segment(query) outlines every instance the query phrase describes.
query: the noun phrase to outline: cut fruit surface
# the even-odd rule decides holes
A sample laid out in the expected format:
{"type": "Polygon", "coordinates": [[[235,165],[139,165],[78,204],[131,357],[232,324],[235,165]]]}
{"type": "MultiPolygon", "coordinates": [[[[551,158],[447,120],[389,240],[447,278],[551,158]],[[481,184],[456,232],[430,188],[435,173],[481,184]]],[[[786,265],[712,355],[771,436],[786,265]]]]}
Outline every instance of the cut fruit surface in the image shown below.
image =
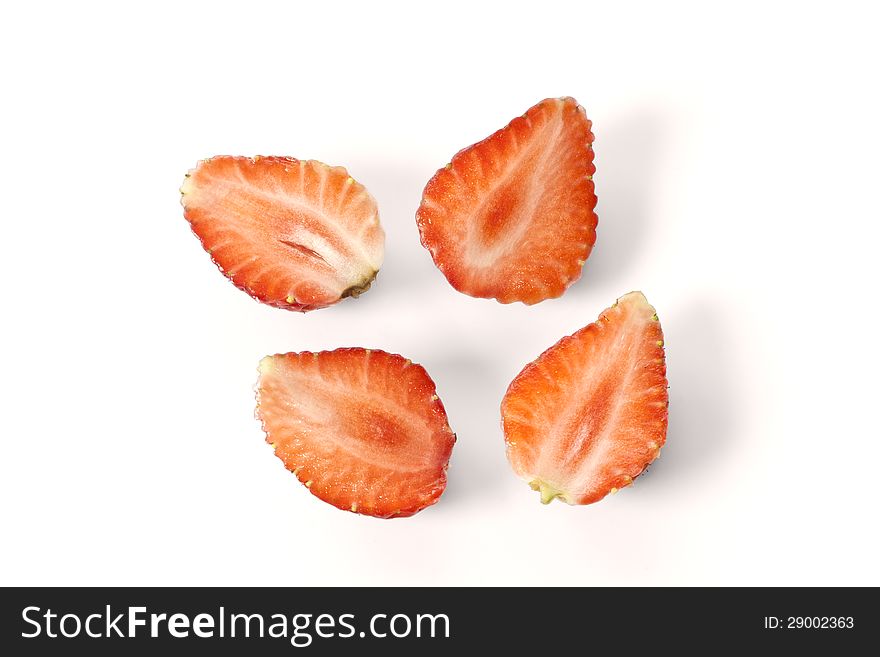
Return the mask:
{"type": "Polygon", "coordinates": [[[220,270],[238,287],[256,299],[272,306],[303,312],[331,305],[348,296],[356,296],[368,289],[382,263],[384,251],[384,233],[380,225],[376,203],[363,186],[352,179],[344,168],[283,157],[241,157],[219,156],[201,162],[188,173],[181,190],[185,217],[220,270]]]}
{"type": "Polygon", "coordinates": [[[595,322],[556,343],[521,371],[508,387],[501,409],[508,458],[515,472],[540,493],[544,504],[556,498],[571,504],[589,504],[632,483],[658,455],[667,437],[668,397],[663,333],[656,313],[640,291],[624,295],[595,322]]]}
{"type": "Polygon", "coordinates": [[[455,289],[475,297],[494,298],[503,303],[519,301],[530,304],[561,295],[570,284],[577,280],[596,240],[596,224],[591,121],[573,98],[546,99],[488,138],[455,154],[450,164],[437,172],[427,185],[416,216],[422,243],[430,252],[437,266],[455,289]]]}
{"type": "Polygon", "coordinates": [[[436,502],[446,487],[446,470],[455,438],[448,424],[445,410],[435,391],[435,385],[424,368],[400,356],[376,350],[349,348],[326,352],[291,353],[268,356],[261,361],[257,393],[257,415],[276,454],[313,494],[338,508],[381,518],[409,516],[436,502]]]}

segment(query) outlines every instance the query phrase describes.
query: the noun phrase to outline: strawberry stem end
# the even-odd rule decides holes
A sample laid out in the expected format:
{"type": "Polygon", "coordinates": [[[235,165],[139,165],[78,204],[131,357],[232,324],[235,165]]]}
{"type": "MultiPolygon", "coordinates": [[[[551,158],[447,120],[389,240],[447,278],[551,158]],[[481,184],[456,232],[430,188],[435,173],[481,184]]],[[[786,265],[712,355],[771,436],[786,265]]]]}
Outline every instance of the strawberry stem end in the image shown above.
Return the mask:
{"type": "Polygon", "coordinates": [[[535,479],[529,484],[532,489],[540,492],[542,504],[548,504],[555,499],[558,498],[562,499],[564,492],[547,483],[539,479],[535,479]]]}

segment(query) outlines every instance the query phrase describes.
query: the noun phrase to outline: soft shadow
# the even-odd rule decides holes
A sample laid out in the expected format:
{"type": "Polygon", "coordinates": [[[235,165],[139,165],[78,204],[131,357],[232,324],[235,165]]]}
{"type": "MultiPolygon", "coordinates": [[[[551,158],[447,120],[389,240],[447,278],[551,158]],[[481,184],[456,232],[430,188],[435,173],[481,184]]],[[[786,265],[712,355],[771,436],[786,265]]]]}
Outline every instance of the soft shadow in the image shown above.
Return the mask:
{"type": "Polygon", "coordinates": [[[503,435],[500,424],[500,402],[507,385],[506,374],[490,360],[472,353],[456,354],[454,349],[449,349],[449,355],[441,356],[424,364],[437,384],[438,393],[445,406],[451,426],[457,437],[448,472],[448,486],[443,498],[444,506],[460,503],[481,503],[492,490],[499,490],[504,480],[512,475],[506,460],[503,435]]]}
{"type": "Polygon", "coordinates": [[[596,211],[598,216],[597,241],[584,267],[581,279],[571,290],[584,290],[595,284],[621,279],[631,265],[638,259],[643,248],[657,193],[656,185],[657,173],[665,146],[668,122],[661,110],[650,107],[642,107],[598,127],[594,126],[596,162],[595,184],[598,201],[596,211]]]}
{"type": "Polygon", "coordinates": [[[667,441],[660,457],[637,481],[636,485],[642,488],[654,481],[684,480],[690,473],[703,470],[718,462],[729,449],[736,436],[736,410],[741,399],[727,354],[732,353],[730,337],[714,302],[706,297],[696,301],[664,326],[666,343],[670,402],[667,441]]]}

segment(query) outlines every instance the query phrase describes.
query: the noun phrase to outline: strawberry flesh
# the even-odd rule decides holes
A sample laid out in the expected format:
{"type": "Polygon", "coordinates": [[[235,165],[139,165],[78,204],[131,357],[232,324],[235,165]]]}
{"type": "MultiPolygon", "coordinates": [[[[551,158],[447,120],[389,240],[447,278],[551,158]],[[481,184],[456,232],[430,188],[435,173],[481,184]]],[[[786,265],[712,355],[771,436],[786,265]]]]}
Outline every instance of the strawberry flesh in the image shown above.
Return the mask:
{"type": "Polygon", "coordinates": [[[238,287],[260,301],[273,306],[303,312],[331,305],[348,296],[356,296],[369,287],[383,261],[384,233],[379,223],[376,203],[363,186],[352,179],[343,167],[331,167],[316,161],[305,161],[282,157],[235,157],[221,156],[203,161],[189,173],[181,189],[185,217],[220,270],[238,287]]]}
{"type": "Polygon", "coordinates": [[[425,369],[400,356],[376,350],[351,348],[332,351],[291,353],[268,356],[261,361],[257,395],[257,415],[276,454],[315,496],[341,509],[382,518],[409,516],[436,502],[446,487],[446,470],[455,438],[449,426],[444,408],[436,393],[435,386],[425,369]]]}
{"type": "Polygon", "coordinates": [[[631,292],[601,314],[598,320],[555,344],[522,370],[510,385],[502,403],[502,419],[508,458],[515,472],[539,492],[545,504],[556,497],[570,504],[590,504],[630,484],[658,455],[666,439],[668,399],[663,333],[655,312],[641,292],[631,292]]]}
{"type": "Polygon", "coordinates": [[[546,99],[488,138],[455,154],[450,164],[437,172],[427,185],[416,216],[422,243],[430,252],[437,266],[455,289],[475,297],[494,298],[503,303],[520,302],[531,304],[559,296],[578,278],[596,240],[596,222],[591,121],[573,98],[546,99]]]}

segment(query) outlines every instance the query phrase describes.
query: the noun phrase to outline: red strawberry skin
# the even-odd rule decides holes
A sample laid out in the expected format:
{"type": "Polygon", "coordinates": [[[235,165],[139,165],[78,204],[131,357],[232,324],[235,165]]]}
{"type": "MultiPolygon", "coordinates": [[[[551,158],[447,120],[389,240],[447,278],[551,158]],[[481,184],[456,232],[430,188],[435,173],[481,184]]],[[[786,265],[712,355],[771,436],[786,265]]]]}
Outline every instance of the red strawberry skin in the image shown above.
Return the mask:
{"type": "Polygon", "coordinates": [[[384,251],[384,233],[380,225],[376,203],[363,186],[352,179],[344,168],[283,157],[242,157],[218,156],[201,162],[188,173],[181,190],[185,217],[219,269],[238,287],[256,299],[272,306],[302,312],[329,306],[348,296],[357,296],[369,287],[382,263],[384,251]]]}
{"type": "Polygon", "coordinates": [[[314,495],[340,509],[382,518],[410,516],[436,502],[445,489],[447,468],[455,438],[449,426],[444,406],[436,394],[435,385],[424,368],[398,355],[360,348],[346,348],[333,351],[290,353],[268,356],[261,361],[257,393],[257,416],[276,455],[314,495]]]}
{"type": "Polygon", "coordinates": [[[628,485],[657,457],[667,437],[668,397],[663,333],[655,312],[641,292],[631,292],[601,314],[598,320],[555,344],[522,370],[509,387],[501,407],[508,458],[515,472],[533,487],[546,503],[557,497],[570,504],[590,504],[628,485]]]}
{"type": "Polygon", "coordinates": [[[503,304],[519,301],[529,305],[560,296],[578,278],[596,240],[597,217],[594,210],[596,204],[591,123],[573,97],[545,99],[488,138],[457,153],[449,165],[437,172],[427,185],[416,216],[422,243],[430,252],[437,266],[456,290],[475,297],[494,298],[503,304]]]}

